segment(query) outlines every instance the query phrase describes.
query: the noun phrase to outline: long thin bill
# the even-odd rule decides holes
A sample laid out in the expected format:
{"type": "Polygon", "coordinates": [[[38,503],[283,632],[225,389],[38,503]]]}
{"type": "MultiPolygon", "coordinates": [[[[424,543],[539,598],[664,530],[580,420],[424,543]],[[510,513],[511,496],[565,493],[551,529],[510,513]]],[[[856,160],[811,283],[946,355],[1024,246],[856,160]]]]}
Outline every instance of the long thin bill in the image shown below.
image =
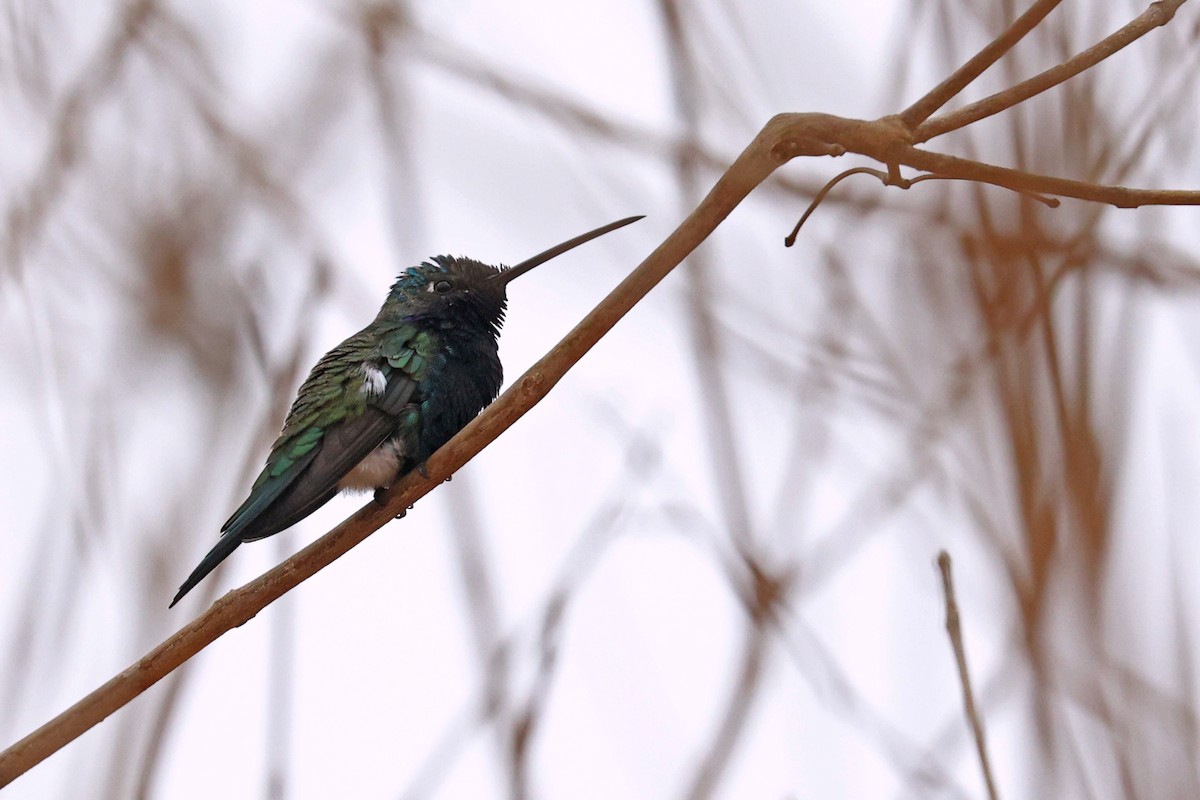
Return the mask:
{"type": "Polygon", "coordinates": [[[619,220],[573,238],[546,250],[497,274],[492,280],[497,280],[503,285],[544,263],[574,248],[603,235],[642,219],[645,215],[638,215],[619,220]]]}

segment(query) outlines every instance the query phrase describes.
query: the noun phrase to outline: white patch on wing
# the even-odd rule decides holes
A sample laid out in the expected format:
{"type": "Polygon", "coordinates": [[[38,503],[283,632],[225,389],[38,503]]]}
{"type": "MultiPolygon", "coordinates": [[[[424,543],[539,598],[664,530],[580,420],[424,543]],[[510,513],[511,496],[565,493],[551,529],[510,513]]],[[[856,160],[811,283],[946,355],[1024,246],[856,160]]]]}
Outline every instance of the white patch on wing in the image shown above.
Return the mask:
{"type": "Polygon", "coordinates": [[[386,378],[381,370],[369,363],[364,362],[360,368],[364,378],[362,386],[360,390],[364,395],[375,397],[381,395],[386,387],[386,378]]]}
{"type": "Polygon", "coordinates": [[[389,441],[378,446],[343,477],[338,484],[338,490],[349,490],[368,491],[388,486],[397,476],[403,456],[403,449],[401,443],[389,441]]]}

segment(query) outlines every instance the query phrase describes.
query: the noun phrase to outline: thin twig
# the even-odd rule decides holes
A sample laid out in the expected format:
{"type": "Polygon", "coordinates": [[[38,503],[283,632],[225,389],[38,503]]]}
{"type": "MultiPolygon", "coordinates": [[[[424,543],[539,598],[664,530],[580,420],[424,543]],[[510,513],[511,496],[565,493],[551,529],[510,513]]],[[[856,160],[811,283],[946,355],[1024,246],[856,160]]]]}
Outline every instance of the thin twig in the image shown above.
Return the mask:
{"type": "Polygon", "coordinates": [[[941,83],[899,115],[908,129],[914,129],[954,97],[986,70],[1040,23],[1042,19],[1058,6],[1062,0],[1040,0],[1022,15],[1002,34],[991,42],[941,83]]]}
{"type": "Polygon", "coordinates": [[[946,620],[945,624],[954,652],[962,690],[964,708],[973,733],[989,800],[999,800],[993,777],[988,754],[983,723],[976,707],[972,686],[969,674],[959,612],[954,589],[951,566],[951,559],[947,551],[941,550],[938,556],[937,563],[941,573],[945,600],[946,620]]]}
{"type": "Polygon", "coordinates": [[[856,174],[869,174],[878,178],[885,186],[892,185],[892,179],[888,173],[870,167],[859,167],[843,171],[828,181],[817,193],[806,209],[789,235],[784,240],[785,247],[792,247],[795,243],[800,230],[807,220],[837,184],[849,177],[856,174]]]}
{"type": "Polygon", "coordinates": [[[1134,208],[1150,205],[1200,205],[1200,192],[1181,190],[1152,190],[1106,185],[1027,172],[920,149],[912,146],[904,146],[897,151],[898,161],[902,164],[947,178],[963,179],[999,186],[1021,192],[1072,198],[1111,205],[1118,208],[1134,208]]]}
{"type": "MultiPolygon", "coordinates": [[[[918,183],[939,180],[973,180],[967,178],[945,175],[925,174],[909,179],[904,178],[898,174],[898,170],[889,172],[867,167],[859,167],[844,171],[828,181],[817,193],[789,235],[784,240],[785,247],[792,247],[795,243],[801,228],[834,187],[844,179],[857,174],[866,174],[874,176],[886,186],[896,187],[905,190],[918,183]]],[[[1000,186],[1030,198],[1050,208],[1058,208],[1061,202],[1054,198],[1007,186],[1000,186]]]]}
{"type": "Polygon", "coordinates": [[[1153,3],[1138,17],[1105,39],[1061,64],[1051,68],[1028,80],[950,113],[933,118],[919,125],[913,133],[914,143],[920,143],[1001,112],[1062,83],[1114,54],[1148,33],[1170,22],[1179,6],[1187,0],[1162,0],[1153,3]]]}

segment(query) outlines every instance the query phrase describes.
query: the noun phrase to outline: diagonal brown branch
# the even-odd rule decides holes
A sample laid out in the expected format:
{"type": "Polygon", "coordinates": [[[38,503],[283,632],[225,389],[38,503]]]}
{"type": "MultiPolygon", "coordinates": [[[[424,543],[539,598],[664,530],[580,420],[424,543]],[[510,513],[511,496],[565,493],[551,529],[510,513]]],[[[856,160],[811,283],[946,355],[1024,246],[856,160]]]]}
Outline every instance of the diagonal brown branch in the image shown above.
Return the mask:
{"type": "Polygon", "coordinates": [[[777,153],[773,138],[764,129],[682,224],[582,321],[493,404],[427,461],[428,478],[412,473],[388,491],[386,505],[370,503],[304,550],[250,583],[225,595],[204,613],[151,652],[34,732],[0,754],[0,787],[6,785],[111,714],[228,631],[247,622],[269,604],[338,558],[459,469],[546,395],[561,378],[625,314],[710,234],[750,191],[786,160],[777,153]]]}

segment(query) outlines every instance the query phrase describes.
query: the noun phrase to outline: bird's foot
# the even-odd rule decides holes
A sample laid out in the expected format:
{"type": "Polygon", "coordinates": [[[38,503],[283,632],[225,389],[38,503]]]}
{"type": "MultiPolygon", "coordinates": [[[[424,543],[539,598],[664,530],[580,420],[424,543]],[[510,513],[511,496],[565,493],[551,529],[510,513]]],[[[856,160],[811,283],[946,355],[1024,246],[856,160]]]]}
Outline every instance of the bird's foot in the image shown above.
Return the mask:
{"type": "MultiPolygon", "coordinates": [[[[376,504],[385,506],[387,503],[385,495],[387,490],[390,487],[379,487],[374,490],[373,499],[376,504]]],[[[403,510],[395,516],[395,519],[403,519],[406,515],[406,510],[403,510]]]]}
{"type": "Polygon", "coordinates": [[[428,479],[430,478],[427,468],[427,464],[424,460],[418,464],[416,468],[418,472],[423,478],[428,479]]]}

